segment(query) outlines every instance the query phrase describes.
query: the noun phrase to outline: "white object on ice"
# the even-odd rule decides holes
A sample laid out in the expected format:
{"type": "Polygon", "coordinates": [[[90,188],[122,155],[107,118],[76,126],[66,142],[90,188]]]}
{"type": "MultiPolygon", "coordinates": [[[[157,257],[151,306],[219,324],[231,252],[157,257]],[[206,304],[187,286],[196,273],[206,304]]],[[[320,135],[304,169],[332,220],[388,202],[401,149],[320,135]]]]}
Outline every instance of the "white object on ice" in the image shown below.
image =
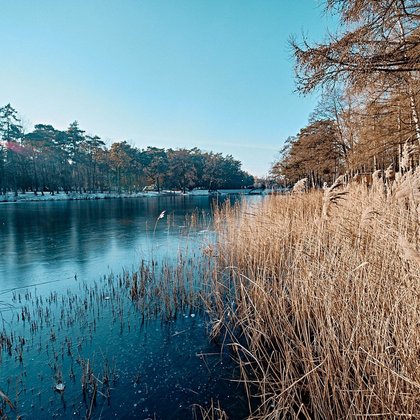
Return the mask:
{"type": "Polygon", "coordinates": [[[58,382],[57,384],[56,382],[55,388],[57,391],[62,392],[64,391],[65,387],[64,383],[60,382],[58,382]]]}

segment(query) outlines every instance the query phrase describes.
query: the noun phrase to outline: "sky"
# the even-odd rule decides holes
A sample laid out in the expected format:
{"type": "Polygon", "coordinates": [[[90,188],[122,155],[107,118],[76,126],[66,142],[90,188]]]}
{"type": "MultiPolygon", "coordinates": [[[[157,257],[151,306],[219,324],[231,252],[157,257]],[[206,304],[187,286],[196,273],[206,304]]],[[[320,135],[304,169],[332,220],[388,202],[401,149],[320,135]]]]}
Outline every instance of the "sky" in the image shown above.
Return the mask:
{"type": "Polygon", "coordinates": [[[98,134],[108,143],[125,140],[137,147],[193,148],[229,154],[242,161],[244,169],[257,176],[266,176],[286,137],[296,134],[306,123],[317,102],[317,95],[303,97],[295,93],[293,56],[288,44],[291,35],[304,35],[319,42],[334,25],[333,19],[325,16],[319,0],[19,0],[0,0],[0,37],[2,41],[0,65],[0,107],[10,102],[19,113],[28,131],[37,123],[51,124],[58,129],[65,129],[75,119],[88,134],[98,134]]]}

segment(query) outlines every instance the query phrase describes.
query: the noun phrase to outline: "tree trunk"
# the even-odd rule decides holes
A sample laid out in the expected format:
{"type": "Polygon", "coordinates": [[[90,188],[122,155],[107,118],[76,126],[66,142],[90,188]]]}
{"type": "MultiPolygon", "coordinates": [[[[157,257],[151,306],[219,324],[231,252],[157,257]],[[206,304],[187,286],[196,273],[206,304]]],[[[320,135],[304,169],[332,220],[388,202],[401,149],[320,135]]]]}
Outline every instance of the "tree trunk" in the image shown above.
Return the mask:
{"type": "Polygon", "coordinates": [[[420,121],[419,116],[417,110],[415,98],[410,81],[409,82],[409,88],[410,106],[416,134],[416,138],[419,145],[420,147],[420,121]]]}

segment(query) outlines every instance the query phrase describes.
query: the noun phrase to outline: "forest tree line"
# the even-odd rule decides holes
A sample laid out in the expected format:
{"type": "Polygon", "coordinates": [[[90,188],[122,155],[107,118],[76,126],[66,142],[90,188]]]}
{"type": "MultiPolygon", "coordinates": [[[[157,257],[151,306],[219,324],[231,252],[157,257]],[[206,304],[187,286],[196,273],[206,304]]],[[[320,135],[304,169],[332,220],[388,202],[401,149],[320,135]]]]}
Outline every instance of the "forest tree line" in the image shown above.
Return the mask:
{"type": "Polygon", "coordinates": [[[139,192],[146,186],[159,191],[163,189],[176,189],[185,191],[194,188],[216,189],[227,188],[239,188],[253,184],[253,177],[241,169],[241,163],[230,155],[224,156],[220,153],[204,152],[197,148],[187,149],[166,149],[149,146],[141,150],[125,141],[113,143],[108,149],[99,136],[86,134],[75,120],[65,131],[56,130],[52,125],[36,124],[32,132],[24,133],[17,111],[9,104],[0,108],[0,194],[10,191],[17,193],[31,191],[35,193],[75,192],[139,192]]]}
{"type": "Polygon", "coordinates": [[[338,15],[340,24],[335,34],[330,34],[325,42],[316,44],[306,39],[291,41],[296,63],[296,79],[298,92],[305,94],[321,91],[321,98],[308,123],[297,135],[288,139],[280,153],[280,159],[272,166],[271,175],[278,183],[290,185],[306,177],[310,186],[321,187],[325,182],[330,183],[339,175],[346,173],[350,176],[369,174],[379,169],[385,178],[398,171],[407,171],[419,164],[420,144],[420,3],[413,0],[326,0],[326,12],[338,15]]]}

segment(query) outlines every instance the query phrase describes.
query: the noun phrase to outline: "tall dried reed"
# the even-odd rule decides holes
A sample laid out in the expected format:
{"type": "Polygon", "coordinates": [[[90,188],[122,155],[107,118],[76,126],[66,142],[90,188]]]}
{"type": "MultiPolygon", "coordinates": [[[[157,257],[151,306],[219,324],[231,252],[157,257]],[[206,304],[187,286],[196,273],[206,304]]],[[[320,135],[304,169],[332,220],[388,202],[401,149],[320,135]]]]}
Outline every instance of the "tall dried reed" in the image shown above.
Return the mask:
{"type": "MultiPolygon", "coordinates": [[[[353,185],[345,191],[338,185],[324,192],[312,192],[300,195],[272,196],[257,205],[242,204],[216,211],[215,224],[220,236],[213,256],[218,261],[218,270],[213,272],[209,286],[211,293],[208,303],[212,313],[215,337],[223,332],[230,335],[230,344],[242,367],[242,378],[251,394],[258,397],[259,407],[250,417],[271,419],[284,418],[336,419],[374,416],[385,418],[420,417],[420,300],[419,207],[417,190],[407,194],[384,194],[381,190],[353,185]],[[331,199],[333,206],[325,201],[331,199]]],[[[405,184],[412,186],[417,183],[408,181],[405,174],[405,184]]]]}
{"type": "Polygon", "coordinates": [[[203,407],[199,405],[194,405],[192,408],[192,418],[195,420],[228,420],[229,416],[228,418],[226,412],[221,408],[219,400],[216,404],[212,399],[209,407],[203,407]]]}

